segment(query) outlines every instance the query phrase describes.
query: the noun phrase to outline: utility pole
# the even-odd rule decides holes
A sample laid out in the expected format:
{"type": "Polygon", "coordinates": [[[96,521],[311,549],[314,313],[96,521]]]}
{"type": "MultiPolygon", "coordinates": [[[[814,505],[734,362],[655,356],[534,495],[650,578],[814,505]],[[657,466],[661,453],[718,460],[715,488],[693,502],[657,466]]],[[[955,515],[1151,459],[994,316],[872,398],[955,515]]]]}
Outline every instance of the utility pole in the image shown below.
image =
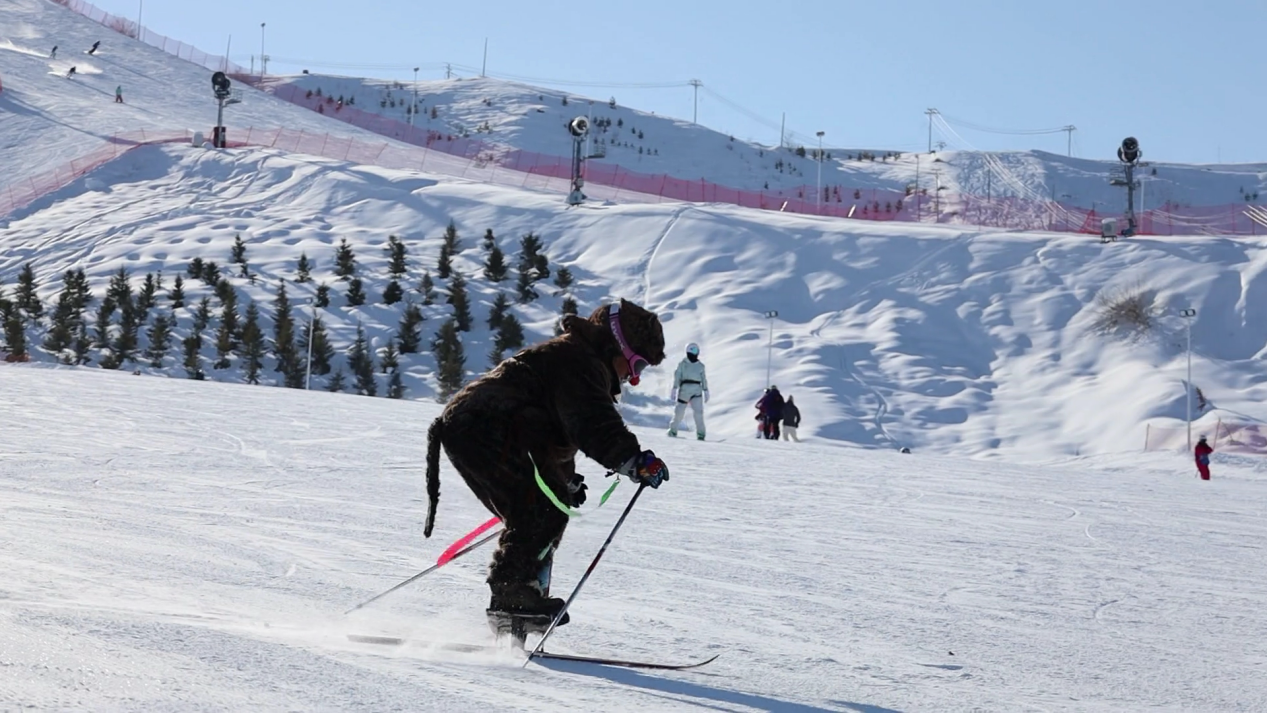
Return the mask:
{"type": "Polygon", "coordinates": [[[764,312],[764,317],[770,320],[769,334],[768,353],[767,367],[766,388],[769,388],[771,380],[772,352],[774,319],[778,317],[779,314],[777,310],[764,312]]]}
{"type": "Polygon", "coordinates": [[[932,126],[933,116],[939,114],[938,110],[934,108],[928,108],[925,113],[929,117],[928,140],[928,152],[932,154],[932,126]]]}
{"type": "Polygon", "coordinates": [[[697,79],[692,79],[687,83],[692,86],[694,90],[694,95],[693,124],[697,124],[698,93],[699,86],[702,86],[702,82],[697,79]]]}
{"type": "Polygon", "coordinates": [[[266,73],[267,56],[265,54],[265,27],[266,23],[262,22],[260,23],[261,30],[261,77],[263,77],[266,73]]]}
{"type": "Polygon", "coordinates": [[[783,112],[782,115],[780,131],[780,142],[779,146],[781,150],[785,145],[785,130],[786,112],[783,112]]]}
{"type": "Polygon", "coordinates": [[[1191,322],[1196,313],[1196,309],[1184,309],[1179,313],[1185,320],[1187,330],[1187,382],[1186,386],[1187,396],[1187,447],[1190,452],[1192,449],[1191,427],[1192,417],[1192,402],[1191,351],[1191,322]]]}
{"type": "Polygon", "coordinates": [[[481,69],[481,73],[480,75],[483,79],[486,75],[487,54],[488,44],[488,40],[486,37],[484,43],[483,59],[483,63],[481,69]]]}
{"type": "Polygon", "coordinates": [[[413,70],[414,74],[413,93],[413,105],[410,110],[409,115],[409,123],[411,127],[414,125],[414,118],[417,111],[418,96],[417,93],[417,83],[419,67],[414,67],[413,70]]]}
{"type": "Polygon", "coordinates": [[[450,80],[452,73],[451,69],[451,65],[450,63],[446,63],[446,74],[445,78],[450,80]]]}
{"type": "Polygon", "coordinates": [[[818,160],[816,204],[821,215],[822,191],[822,184],[821,180],[822,166],[824,156],[823,151],[823,137],[825,132],[821,130],[815,133],[819,140],[818,160]]]}
{"type": "Polygon", "coordinates": [[[920,158],[917,152],[915,155],[916,163],[916,181],[915,186],[916,208],[916,222],[922,222],[920,188],[920,158]]]}
{"type": "Polygon", "coordinates": [[[137,30],[137,34],[136,39],[141,40],[142,26],[143,0],[139,0],[138,11],[137,30]]]}
{"type": "Polygon", "coordinates": [[[1077,127],[1073,125],[1067,125],[1061,129],[1067,133],[1067,156],[1071,157],[1072,153],[1071,149],[1072,133],[1077,127]]]}

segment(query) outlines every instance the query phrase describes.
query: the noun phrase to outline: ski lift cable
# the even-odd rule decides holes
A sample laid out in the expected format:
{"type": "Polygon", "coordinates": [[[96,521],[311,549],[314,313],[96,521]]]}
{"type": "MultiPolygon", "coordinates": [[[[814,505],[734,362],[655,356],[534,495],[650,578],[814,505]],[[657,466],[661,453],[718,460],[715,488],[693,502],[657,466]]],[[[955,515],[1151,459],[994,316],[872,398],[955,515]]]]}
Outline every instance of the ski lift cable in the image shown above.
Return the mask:
{"type": "Polygon", "coordinates": [[[1056,127],[1044,129],[1008,129],[984,126],[962,119],[947,115],[941,112],[937,113],[945,119],[963,127],[972,130],[988,133],[1015,135],[1038,135],[1059,133],[1065,131],[1065,127],[1056,127]]]}

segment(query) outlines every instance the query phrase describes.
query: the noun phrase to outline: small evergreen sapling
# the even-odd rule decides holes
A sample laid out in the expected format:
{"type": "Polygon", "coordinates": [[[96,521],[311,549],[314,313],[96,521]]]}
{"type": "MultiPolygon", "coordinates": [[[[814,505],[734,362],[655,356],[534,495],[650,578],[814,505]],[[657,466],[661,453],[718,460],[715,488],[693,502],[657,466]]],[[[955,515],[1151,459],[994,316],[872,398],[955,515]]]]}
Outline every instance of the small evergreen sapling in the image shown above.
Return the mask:
{"type": "Polygon", "coordinates": [[[306,283],[311,280],[310,271],[311,273],[312,265],[305,253],[301,253],[297,266],[296,283],[306,283]]]}
{"type": "Polygon", "coordinates": [[[419,306],[411,302],[406,305],[399,326],[397,336],[400,352],[404,354],[417,353],[421,343],[421,324],[425,319],[419,306]]]}
{"type": "Polygon", "coordinates": [[[347,302],[349,306],[360,306],[364,304],[366,299],[366,295],[363,289],[362,279],[353,277],[350,281],[348,290],[346,296],[347,302]]]}
{"type": "Polygon", "coordinates": [[[335,263],[336,261],[335,275],[341,279],[347,279],[353,276],[356,271],[356,265],[354,252],[346,239],[341,239],[340,244],[336,249],[335,263]]]}

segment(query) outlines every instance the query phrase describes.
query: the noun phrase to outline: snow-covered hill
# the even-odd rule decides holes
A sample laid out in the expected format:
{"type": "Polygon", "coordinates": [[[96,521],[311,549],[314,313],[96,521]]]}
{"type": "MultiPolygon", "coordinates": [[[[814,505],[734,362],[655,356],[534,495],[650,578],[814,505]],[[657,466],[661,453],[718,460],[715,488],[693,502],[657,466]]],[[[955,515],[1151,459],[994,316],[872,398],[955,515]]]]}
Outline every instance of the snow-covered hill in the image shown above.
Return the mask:
{"type": "MultiPolygon", "coordinates": [[[[715,437],[747,437],[753,430],[751,405],[765,384],[767,359],[773,381],[802,404],[806,434],[872,446],[1035,457],[1136,448],[1148,422],[1173,425],[1185,409],[1181,307],[1194,306],[1195,384],[1217,408],[1205,418],[1262,419],[1261,361],[1267,335],[1262,309],[1263,239],[1172,238],[1107,244],[1054,234],[1001,234],[820,219],[705,205],[590,205],[569,210],[558,195],[489,186],[259,149],[219,151],[172,146],[138,149],[9,217],[0,282],[12,288],[22,267],[30,263],[50,306],[64,270],[83,267],[97,296],[121,267],[138,287],[146,274],[181,275],[195,257],[227,265],[237,236],[247,244],[251,278],[228,270],[240,307],[257,302],[267,334],[279,281],[293,280],[301,253],[316,261],[315,279],[332,287],[331,305],[319,312],[343,358],[359,323],[380,350],[395,336],[404,305],[385,306],[387,237],[401,236],[412,256],[404,284],[414,301],[422,270],[435,271],[440,235],[452,219],[465,243],[456,263],[474,297],[473,330],[465,335],[468,379],[484,370],[492,346],[485,318],[497,291],[510,292],[519,239],[530,231],[542,237],[553,267],[568,266],[578,279],[569,290],[583,313],[618,295],[643,302],[663,315],[672,356],[690,341],[700,342],[714,383],[709,432],[715,437]],[[1157,323],[1148,339],[1120,342],[1094,334],[1098,295],[1136,286],[1149,300],[1157,323]],[[346,238],[356,253],[369,303],[353,308],[331,271],[334,247],[346,238]],[[512,279],[498,286],[483,278],[481,238],[489,229],[509,258],[512,279]],[[766,310],[778,310],[770,349],[766,310]]],[[[57,137],[98,142],[94,128],[199,124],[211,104],[200,90],[158,92],[208,74],[122,36],[106,35],[103,59],[117,53],[142,72],[153,91],[122,107],[49,70],[47,60],[12,50],[0,53],[6,79],[2,100],[27,106],[0,157],[4,176],[55,162],[66,149],[57,137]]],[[[24,24],[14,25],[28,47],[66,36],[73,47],[101,35],[82,17],[40,0],[2,0],[24,24]]],[[[212,369],[219,304],[211,288],[190,279],[187,305],[175,311],[178,337],[187,335],[197,300],[208,296],[213,313],[201,357],[210,379],[242,381],[240,355],[225,369],[212,369]]],[[[670,408],[667,369],[627,395],[625,410],[639,424],[664,426],[670,408]]],[[[250,90],[240,109],[323,131],[343,124],[250,90]]],[[[512,308],[534,341],[550,336],[566,295],[550,286],[538,302],[512,308]]],[[[401,369],[409,398],[430,399],[437,392],[432,355],[405,355],[401,369]]],[[[424,345],[449,311],[440,279],[440,303],[425,308],[424,345]]],[[[50,327],[47,317],[28,328],[36,360],[53,360],[39,349],[50,327]]],[[[300,310],[307,309],[316,285],[288,284],[300,310]]],[[[174,352],[157,372],[185,375],[174,352]]],[[[452,83],[454,92],[493,84],[452,83]]],[[[521,126],[525,137],[545,133],[521,126]]],[[[502,95],[490,110],[511,102],[502,95]]]]}
{"type": "MultiPolygon", "coordinates": [[[[811,198],[819,179],[815,145],[758,143],[727,135],[684,120],[654,115],[606,98],[596,98],[490,78],[463,78],[402,82],[313,74],[269,78],[264,86],[280,93],[287,86],[350,102],[357,109],[408,123],[412,117],[415,126],[454,136],[474,138],[498,146],[557,156],[569,156],[571,143],[565,124],[578,115],[600,121],[588,148],[593,160],[620,165],[627,170],[711,182],[743,190],[792,191],[803,187],[811,198]]],[[[854,191],[879,191],[902,194],[917,185],[933,194],[940,185],[943,198],[953,205],[960,194],[996,198],[1008,196],[1057,202],[1107,213],[1119,213],[1125,203],[1124,190],[1108,182],[1119,169],[1114,146],[1099,147],[1092,158],[1072,158],[1042,151],[983,152],[971,149],[952,127],[937,117],[953,148],[932,154],[848,147],[848,137],[831,137],[822,164],[822,185],[842,190],[841,201],[849,203],[854,191]]],[[[1267,201],[1267,164],[1190,165],[1153,161],[1138,172],[1144,184],[1138,207],[1155,209],[1167,203],[1177,207],[1257,203],[1267,201]]],[[[1140,137],[1149,160],[1146,137],[1140,137]]]]}

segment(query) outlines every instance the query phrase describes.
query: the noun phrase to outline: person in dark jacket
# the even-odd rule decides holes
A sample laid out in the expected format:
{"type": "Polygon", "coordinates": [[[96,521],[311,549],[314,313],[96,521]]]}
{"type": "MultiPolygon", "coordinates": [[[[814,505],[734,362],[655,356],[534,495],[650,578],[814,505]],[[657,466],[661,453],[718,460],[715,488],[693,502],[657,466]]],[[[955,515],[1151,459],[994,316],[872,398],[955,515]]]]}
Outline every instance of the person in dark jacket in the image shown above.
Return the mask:
{"type": "Polygon", "coordinates": [[[100,45],[100,41],[95,41],[87,52],[90,55],[94,55],[100,45]]]}
{"type": "Polygon", "coordinates": [[[1200,479],[1210,481],[1210,456],[1215,450],[1208,444],[1206,436],[1202,435],[1194,449],[1194,456],[1200,479]]]}
{"type": "Polygon", "coordinates": [[[800,415],[799,410],[794,403],[793,397],[789,394],[784,405],[782,418],[783,430],[783,440],[791,440],[798,443],[797,430],[800,420],[800,415]]]}
{"type": "Polygon", "coordinates": [[[784,404],[783,398],[775,385],[771,385],[761,399],[757,405],[764,428],[764,437],[767,439],[778,440],[780,431],[780,423],[782,419],[784,404]]]}
{"type": "Polygon", "coordinates": [[[636,386],[643,368],[660,364],[665,359],[663,330],[656,314],[623,300],[597,308],[588,319],[572,315],[564,318],[562,335],[517,353],[457,393],[429,428],[426,475],[429,504],[424,537],[432,535],[439,495],[439,456],[441,448],[478,499],[505,524],[487,581],[491,591],[488,618],[500,631],[542,630],[562,608],[564,600],[548,597],[553,556],[569,520],[565,508],[580,506],[585,500],[584,477],[576,472],[575,455],[582,453],[609,470],[656,488],[670,477],[667,467],[628,430],[615,406],[623,381],[636,386]]]}

